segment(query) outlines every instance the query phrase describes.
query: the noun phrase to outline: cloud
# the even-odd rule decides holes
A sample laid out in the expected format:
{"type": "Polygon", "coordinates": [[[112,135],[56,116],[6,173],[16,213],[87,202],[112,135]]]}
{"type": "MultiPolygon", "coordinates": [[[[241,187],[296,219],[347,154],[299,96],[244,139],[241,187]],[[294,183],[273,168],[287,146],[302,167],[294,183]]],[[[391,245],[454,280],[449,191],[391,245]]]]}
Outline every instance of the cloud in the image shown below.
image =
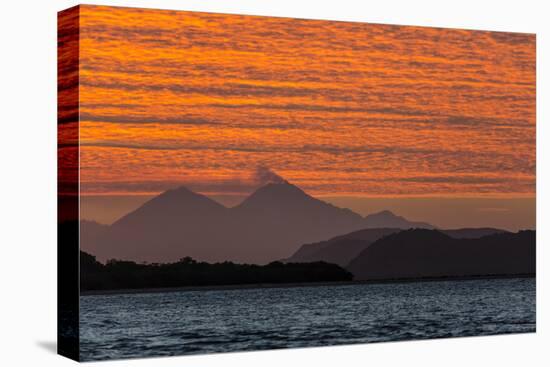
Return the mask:
{"type": "Polygon", "coordinates": [[[185,115],[169,117],[149,116],[115,115],[102,115],[90,113],[80,113],[80,121],[92,122],[115,123],[123,124],[124,123],[136,124],[143,123],[171,124],[192,125],[217,125],[220,123],[207,119],[194,117],[190,117],[185,115]]]}
{"type": "MultiPolygon", "coordinates": [[[[73,122],[80,118],[80,169],[85,189],[107,192],[158,192],[180,184],[203,193],[247,192],[267,183],[284,181],[275,171],[315,194],[394,195],[449,195],[535,193],[536,37],[528,35],[365,24],[222,15],[177,13],[170,17],[153,11],[117,10],[116,14],[97,8],[87,8],[89,19],[79,33],[87,46],[82,52],[80,66],[80,117],[74,104],[61,111],[61,122],[73,122]]],[[[73,86],[67,79],[60,91],[68,96],[73,86]]]]}

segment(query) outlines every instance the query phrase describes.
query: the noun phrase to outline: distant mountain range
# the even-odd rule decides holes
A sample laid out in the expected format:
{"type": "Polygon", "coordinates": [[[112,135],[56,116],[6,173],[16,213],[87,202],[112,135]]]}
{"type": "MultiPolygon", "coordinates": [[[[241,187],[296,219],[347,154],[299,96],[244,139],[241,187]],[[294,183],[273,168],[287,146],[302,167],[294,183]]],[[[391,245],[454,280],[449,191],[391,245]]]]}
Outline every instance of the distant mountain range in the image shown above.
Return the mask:
{"type": "Polygon", "coordinates": [[[202,261],[216,262],[228,260],[236,262],[255,263],[260,264],[287,257],[303,243],[316,242],[361,229],[377,227],[405,228],[435,228],[427,223],[410,222],[387,211],[363,217],[348,209],[340,208],[312,197],[296,186],[285,181],[280,183],[271,183],[261,187],[235,208],[227,208],[205,196],[191,191],[184,187],[164,192],[109,226],[86,221],[81,222],[81,250],[94,254],[101,262],[111,258],[151,262],[171,262],[187,255],[202,261]]]}
{"type": "MultiPolygon", "coordinates": [[[[373,228],[367,227],[367,229],[360,230],[324,241],[303,245],[290,257],[284,260],[286,262],[306,262],[323,261],[336,264],[345,267],[364,250],[377,241],[391,234],[397,233],[403,230],[402,228],[373,228]]],[[[464,239],[480,238],[484,236],[500,233],[509,233],[500,229],[488,228],[465,228],[463,229],[439,230],[443,233],[453,238],[464,239]]],[[[383,214],[390,219],[389,223],[394,223],[391,215],[383,214]]],[[[402,217],[398,217],[401,224],[412,223],[416,222],[402,222],[402,217]]],[[[424,227],[415,227],[411,226],[404,229],[415,228],[427,228],[428,224],[424,227]]]]}
{"type": "Polygon", "coordinates": [[[239,263],[264,264],[281,259],[287,263],[326,262],[344,267],[353,274],[356,280],[389,279],[403,278],[534,273],[534,231],[513,233],[491,228],[472,228],[440,230],[428,223],[410,221],[386,210],[363,217],[348,209],[340,208],[312,197],[296,186],[285,181],[262,186],[236,207],[228,208],[207,197],[183,187],[167,191],[155,197],[109,226],[87,221],[80,221],[81,250],[94,255],[101,261],[113,259],[153,263],[169,263],[187,257],[211,263],[229,261],[239,263]]]}

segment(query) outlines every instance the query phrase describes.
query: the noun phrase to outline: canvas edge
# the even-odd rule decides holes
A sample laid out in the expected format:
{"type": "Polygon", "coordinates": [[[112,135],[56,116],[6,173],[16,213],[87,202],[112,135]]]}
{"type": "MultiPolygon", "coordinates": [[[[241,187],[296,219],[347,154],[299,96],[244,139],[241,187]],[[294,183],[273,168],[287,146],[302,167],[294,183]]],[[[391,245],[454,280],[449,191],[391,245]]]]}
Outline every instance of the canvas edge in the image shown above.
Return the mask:
{"type": "Polygon", "coordinates": [[[57,199],[58,203],[57,272],[57,353],[73,360],[79,361],[79,235],[79,168],[79,77],[80,5],[58,12],[57,58],[58,134],[57,156],[58,162],[58,189],[57,199]]]}

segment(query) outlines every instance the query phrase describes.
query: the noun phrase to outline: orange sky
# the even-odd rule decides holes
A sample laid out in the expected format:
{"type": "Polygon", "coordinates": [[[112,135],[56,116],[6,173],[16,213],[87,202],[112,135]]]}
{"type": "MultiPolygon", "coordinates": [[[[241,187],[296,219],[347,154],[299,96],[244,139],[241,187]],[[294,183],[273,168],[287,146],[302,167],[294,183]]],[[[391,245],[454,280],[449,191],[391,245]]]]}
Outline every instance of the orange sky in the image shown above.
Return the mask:
{"type": "Polygon", "coordinates": [[[375,196],[516,197],[535,196],[535,35],[229,15],[83,6],[80,15],[80,93],[81,191],[84,195],[156,193],[180,184],[207,194],[238,194],[251,191],[251,174],[259,166],[267,167],[316,196],[375,196]]]}

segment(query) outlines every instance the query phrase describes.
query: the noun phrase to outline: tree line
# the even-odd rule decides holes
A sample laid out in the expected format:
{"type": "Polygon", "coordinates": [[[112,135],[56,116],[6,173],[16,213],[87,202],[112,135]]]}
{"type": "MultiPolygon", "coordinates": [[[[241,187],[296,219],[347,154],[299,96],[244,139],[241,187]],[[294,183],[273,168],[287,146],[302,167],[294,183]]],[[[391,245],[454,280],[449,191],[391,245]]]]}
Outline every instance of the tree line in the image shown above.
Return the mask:
{"type": "Polygon", "coordinates": [[[142,264],[131,261],[111,260],[104,264],[98,262],[94,256],[82,251],[80,251],[80,281],[81,291],[151,288],[160,288],[194,286],[234,285],[317,282],[350,281],[354,278],[351,273],[338,265],[324,262],[300,263],[285,263],[277,261],[265,265],[245,264],[237,264],[229,261],[218,263],[199,262],[189,257],[185,257],[176,262],[160,264],[142,264]]]}

